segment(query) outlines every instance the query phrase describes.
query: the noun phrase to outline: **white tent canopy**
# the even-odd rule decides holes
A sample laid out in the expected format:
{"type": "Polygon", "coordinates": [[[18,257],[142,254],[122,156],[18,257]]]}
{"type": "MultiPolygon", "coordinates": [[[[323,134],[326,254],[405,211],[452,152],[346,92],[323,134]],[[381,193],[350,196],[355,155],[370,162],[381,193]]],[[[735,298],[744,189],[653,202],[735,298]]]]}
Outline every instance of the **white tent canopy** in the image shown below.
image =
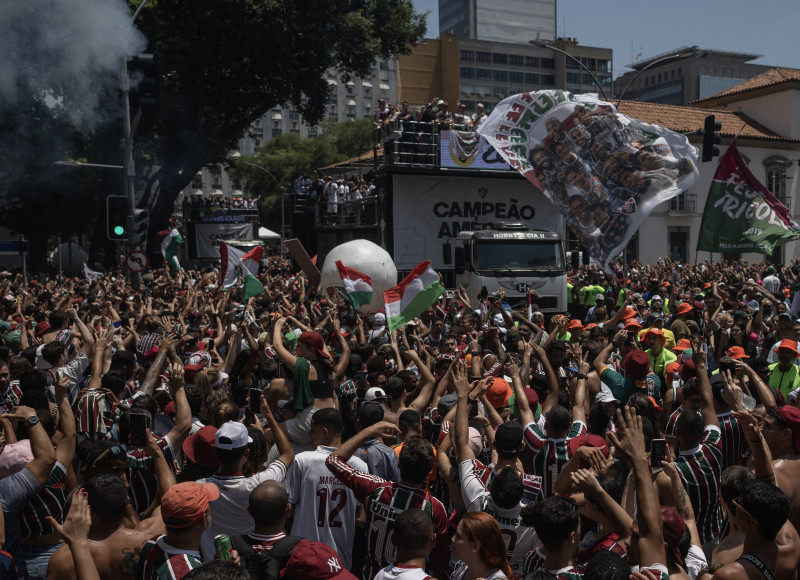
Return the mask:
{"type": "Polygon", "coordinates": [[[267,228],[263,227],[259,227],[258,234],[258,239],[280,239],[280,235],[277,233],[267,228]]]}

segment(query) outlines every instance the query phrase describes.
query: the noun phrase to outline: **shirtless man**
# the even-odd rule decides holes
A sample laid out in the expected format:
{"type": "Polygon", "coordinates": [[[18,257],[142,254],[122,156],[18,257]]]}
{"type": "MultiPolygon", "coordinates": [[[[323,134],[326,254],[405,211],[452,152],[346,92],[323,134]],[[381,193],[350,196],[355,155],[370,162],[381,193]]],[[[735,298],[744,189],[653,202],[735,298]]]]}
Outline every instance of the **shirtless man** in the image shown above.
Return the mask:
{"type": "Polygon", "coordinates": [[[789,514],[789,520],[796,529],[800,529],[800,452],[800,408],[788,406],[777,407],[767,412],[761,429],[764,439],[767,443],[772,454],[774,468],[776,476],[776,485],[788,496],[791,506],[789,514]]]}
{"type": "MultiPolygon", "coordinates": [[[[119,477],[108,474],[102,474],[93,477],[84,483],[84,488],[88,495],[92,523],[89,535],[91,555],[98,569],[101,578],[134,578],[139,553],[146,540],[166,531],[159,511],[151,518],[142,521],[134,530],[122,525],[128,503],[128,494],[123,480],[119,477]]],[[[69,547],[65,545],[57,549],[50,561],[47,572],[47,580],[77,580],[72,554],[69,547]]]]}

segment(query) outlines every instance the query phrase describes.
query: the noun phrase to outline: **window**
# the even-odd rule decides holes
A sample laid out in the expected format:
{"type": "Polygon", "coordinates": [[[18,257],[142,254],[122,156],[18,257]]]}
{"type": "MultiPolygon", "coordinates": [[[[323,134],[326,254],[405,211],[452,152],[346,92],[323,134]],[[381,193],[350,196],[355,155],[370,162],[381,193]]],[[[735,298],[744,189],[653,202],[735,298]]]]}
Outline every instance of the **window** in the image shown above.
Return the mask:
{"type": "Polygon", "coordinates": [[[670,71],[670,78],[673,79],[675,78],[675,69],[674,69],[670,71]]]}
{"type": "Polygon", "coordinates": [[[307,136],[310,139],[315,138],[317,137],[317,133],[315,132],[309,132],[307,136]]]}
{"type": "Polygon", "coordinates": [[[289,114],[289,119],[292,121],[298,121],[299,119],[299,115],[298,113],[294,111],[290,111],[289,114]]]}
{"type": "Polygon", "coordinates": [[[525,73],[524,78],[524,80],[525,84],[530,85],[538,85],[539,83],[539,75],[534,73],[525,73]]]}
{"type": "Polygon", "coordinates": [[[499,82],[507,82],[508,80],[508,76],[507,71],[499,70],[494,70],[493,72],[492,70],[493,76],[493,80],[499,82]]]}
{"type": "Polygon", "coordinates": [[[483,69],[477,68],[479,69],[475,69],[476,75],[476,80],[491,80],[492,76],[491,73],[493,72],[489,69],[483,69]]]}
{"type": "Polygon", "coordinates": [[[611,68],[610,63],[610,61],[602,60],[598,60],[597,63],[597,70],[600,72],[610,72],[611,68]]]}
{"type": "Polygon", "coordinates": [[[682,77],[682,68],[680,67],[678,67],[677,71],[677,75],[679,78],[682,77]]]}
{"type": "Polygon", "coordinates": [[[590,58],[584,57],[580,59],[584,65],[591,70],[595,68],[596,64],[595,65],[596,62],[594,58],[590,58]]]}
{"type": "Polygon", "coordinates": [[[511,66],[523,66],[524,60],[522,56],[520,55],[516,55],[510,54],[512,55],[508,55],[508,64],[511,66]]]}
{"type": "Polygon", "coordinates": [[[741,78],[741,71],[737,69],[735,72],[735,78],[741,78]]]}
{"type": "Polygon", "coordinates": [[[460,67],[460,78],[465,79],[475,79],[475,69],[468,67],[460,67]]]}
{"type": "Polygon", "coordinates": [[[577,61],[572,58],[566,57],[565,66],[566,68],[571,69],[579,69],[580,65],[578,61],[577,61]]]}
{"type": "Polygon", "coordinates": [[[550,69],[554,69],[555,67],[555,63],[554,59],[547,58],[544,58],[540,59],[540,66],[541,68],[550,69]]]}
{"type": "Polygon", "coordinates": [[[542,74],[540,77],[541,81],[541,85],[548,86],[554,86],[555,84],[555,76],[553,75],[542,74]]]}
{"type": "Polygon", "coordinates": [[[520,83],[520,84],[524,82],[524,74],[521,72],[513,71],[509,71],[508,78],[509,82],[514,83],[520,83]]]}
{"type": "Polygon", "coordinates": [[[476,94],[481,97],[484,96],[488,96],[492,94],[492,89],[490,86],[484,85],[476,85],[475,90],[476,88],[476,94]]]}
{"type": "Polygon", "coordinates": [[[701,75],[705,75],[706,73],[706,68],[705,66],[701,66],[700,69],[700,73],[701,75]]]}
{"type": "Polygon", "coordinates": [[[492,60],[494,64],[501,64],[505,65],[508,64],[508,55],[504,53],[494,53],[493,56],[492,60]]]}
{"type": "Polygon", "coordinates": [[[726,76],[730,78],[733,76],[732,69],[727,69],[726,72],[726,76]]]}
{"type": "Polygon", "coordinates": [[[662,79],[662,75],[663,74],[659,73],[657,75],[657,82],[659,82],[660,83],[662,79]]]}
{"type": "Polygon", "coordinates": [[[460,60],[466,62],[475,62],[475,52],[471,50],[460,50],[459,52],[460,60]]]}
{"type": "Polygon", "coordinates": [[[491,53],[487,52],[480,51],[476,51],[476,62],[486,63],[490,63],[491,61],[491,53]]]}
{"type": "Polygon", "coordinates": [[[388,71],[388,62],[385,60],[381,60],[379,63],[379,67],[381,71],[388,71]]]}
{"type": "Polygon", "coordinates": [[[784,168],[773,166],[767,168],[767,187],[780,201],[784,202],[786,194],[786,177],[784,168]]]}
{"type": "Polygon", "coordinates": [[[337,99],[335,98],[328,98],[326,104],[329,105],[336,105],[337,101],[337,99]]]}
{"type": "Polygon", "coordinates": [[[279,128],[274,128],[271,130],[272,138],[275,138],[281,135],[282,135],[282,130],[279,128]]]}
{"type": "Polygon", "coordinates": [[[475,93],[475,85],[473,84],[468,84],[462,83],[461,86],[461,93],[471,95],[475,93]]]}
{"type": "Polygon", "coordinates": [[[534,57],[526,56],[525,59],[525,66],[528,67],[539,67],[539,59],[538,57],[534,57]]]}
{"type": "Polygon", "coordinates": [[[566,82],[572,84],[580,84],[581,81],[580,76],[582,76],[578,73],[572,72],[567,72],[566,75],[566,82]]]}

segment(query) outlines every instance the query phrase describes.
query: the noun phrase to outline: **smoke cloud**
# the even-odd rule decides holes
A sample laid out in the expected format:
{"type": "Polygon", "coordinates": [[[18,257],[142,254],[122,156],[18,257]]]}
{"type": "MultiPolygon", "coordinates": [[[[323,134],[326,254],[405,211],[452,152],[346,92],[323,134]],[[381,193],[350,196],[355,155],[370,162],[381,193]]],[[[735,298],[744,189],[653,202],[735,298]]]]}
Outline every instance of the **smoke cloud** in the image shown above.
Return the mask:
{"type": "Polygon", "coordinates": [[[131,13],[124,0],[0,0],[0,55],[0,110],[24,106],[32,97],[57,110],[81,129],[90,129],[121,115],[119,91],[123,59],[144,50],[146,44],[143,35],[131,25],[131,13]]]}

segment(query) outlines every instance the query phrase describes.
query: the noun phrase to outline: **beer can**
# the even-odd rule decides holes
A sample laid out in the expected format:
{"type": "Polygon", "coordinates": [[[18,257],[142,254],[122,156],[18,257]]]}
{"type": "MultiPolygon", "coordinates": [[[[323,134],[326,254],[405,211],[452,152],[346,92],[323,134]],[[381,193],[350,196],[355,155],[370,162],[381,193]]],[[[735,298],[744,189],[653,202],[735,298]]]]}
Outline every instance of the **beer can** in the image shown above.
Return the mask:
{"type": "Polygon", "coordinates": [[[214,545],[217,559],[222,560],[233,560],[233,549],[231,540],[229,536],[224,534],[221,534],[214,537],[214,545]]]}

